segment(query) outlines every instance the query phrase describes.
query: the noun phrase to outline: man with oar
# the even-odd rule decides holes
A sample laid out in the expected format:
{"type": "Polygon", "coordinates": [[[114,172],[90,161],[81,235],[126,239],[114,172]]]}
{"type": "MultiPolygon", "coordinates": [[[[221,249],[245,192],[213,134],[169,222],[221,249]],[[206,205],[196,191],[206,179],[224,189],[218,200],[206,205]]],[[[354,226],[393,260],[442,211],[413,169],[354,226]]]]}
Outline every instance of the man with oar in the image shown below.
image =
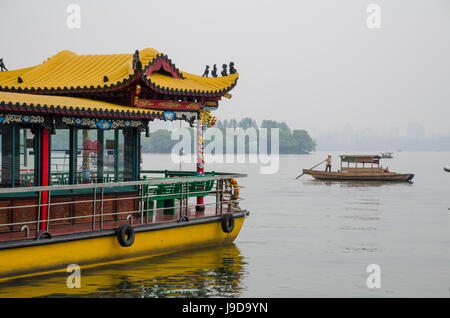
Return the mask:
{"type": "Polygon", "coordinates": [[[331,167],[332,159],[331,154],[328,154],[328,156],[326,160],[325,159],[326,163],[326,166],[325,171],[327,171],[331,172],[331,167]]]}
{"type": "MultiPolygon", "coordinates": [[[[327,163],[326,167],[325,172],[328,168],[331,172],[331,155],[329,154],[327,158],[313,167],[308,170],[311,170],[315,168],[321,164],[325,162],[327,162],[327,163]]],[[[302,174],[296,177],[296,179],[297,179],[304,175],[304,173],[302,173],[302,174]]]]}

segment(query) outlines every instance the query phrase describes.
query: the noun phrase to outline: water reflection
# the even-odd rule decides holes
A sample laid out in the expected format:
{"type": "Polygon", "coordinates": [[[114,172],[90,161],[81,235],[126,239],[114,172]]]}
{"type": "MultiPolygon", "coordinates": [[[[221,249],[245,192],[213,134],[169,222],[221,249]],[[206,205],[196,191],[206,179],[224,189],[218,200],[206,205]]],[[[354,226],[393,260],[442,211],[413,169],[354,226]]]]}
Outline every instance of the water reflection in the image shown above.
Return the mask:
{"type": "Polygon", "coordinates": [[[67,273],[57,273],[26,278],[22,278],[0,283],[0,297],[140,297],[238,297],[243,289],[243,279],[247,274],[246,269],[247,265],[239,249],[233,244],[231,245],[178,253],[162,256],[118,263],[84,269],[82,268],[81,289],[69,289],[66,285],[67,273]]]}

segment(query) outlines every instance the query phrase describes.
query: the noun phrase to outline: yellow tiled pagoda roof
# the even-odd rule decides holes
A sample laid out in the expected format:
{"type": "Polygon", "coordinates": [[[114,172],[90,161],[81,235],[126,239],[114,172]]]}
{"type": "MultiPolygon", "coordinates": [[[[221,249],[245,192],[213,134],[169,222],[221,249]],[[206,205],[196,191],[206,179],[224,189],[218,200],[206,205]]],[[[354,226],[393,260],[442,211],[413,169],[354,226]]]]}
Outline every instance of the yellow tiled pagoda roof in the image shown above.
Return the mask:
{"type": "Polygon", "coordinates": [[[163,116],[163,111],[154,110],[134,107],[123,106],[101,101],[73,97],[46,95],[29,94],[6,92],[0,92],[0,108],[10,111],[25,112],[39,112],[43,111],[47,112],[50,110],[55,113],[66,112],[78,112],[84,114],[122,115],[127,114],[133,117],[140,117],[144,118],[148,117],[163,116]]]}
{"type": "MultiPolygon", "coordinates": [[[[136,79],[137,72],[133,67],[133,54],[115,54],[79,55],[67,50],[58,53],[40,65],[11,71],[0,72],[0,90],[6,91],[23,92],[63,93],[114,90],[124,86],[136,79]]],[[[216,96],[225,94],[235,86],[238,78],[238,73],[220,77],[203,77],[180,71],[175,67],[167,56],[151,48],[139,51],[139,58],[142,65],[141,78],[151,87],[160,93],[171,94],[211,96],[216,96]],[[176,79],[166,72],[152,72],[148,77],[144,72],[159,60],[164,60],[170,64],[178,75],[176,79]]]]}

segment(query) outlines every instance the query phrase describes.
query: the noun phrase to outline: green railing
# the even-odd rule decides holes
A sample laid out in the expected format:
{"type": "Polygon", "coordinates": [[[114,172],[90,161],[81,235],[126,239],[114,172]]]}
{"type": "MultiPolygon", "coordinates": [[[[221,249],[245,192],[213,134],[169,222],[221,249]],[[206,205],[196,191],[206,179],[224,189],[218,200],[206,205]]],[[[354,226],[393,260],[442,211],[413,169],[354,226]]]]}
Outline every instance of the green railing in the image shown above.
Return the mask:
{"type": "MultiPolygon", "coordinates": [[[[164,178],[181,177],[196,177],[197,173],[194,171],[182,171],[160,170],[142,170],[140,180],[148,179],[148,174],[157,175],[164,175],[163,179],[164,178]]],[[[69,171],[57,171],[55,172],[51,172],[50,177],[50,185],[69,185],[69,171]]],[[[114,172],[104,172],[102,179],[103,182],[99,182],[95,171],[91,173],[90,179],[90,183],[104,183],[115,182],[114,178],[115,176],[114,172]]],[[[20,184],[23,186],[34,186],[34,172],[32,171],[30,172],[21,172],[20,177],[20,184]]],[[[83,171],[77,171],[75,175],[75,183],[79,184],[83,183],[82,180],[83,171]]],[[[217,172],[211,171],[213,172],[205,172],[205,176],[209,176],[222,175],[226,173],[217,172]]],[[[122,171],[119,175],[119,180],[121,179],[120,176],[124,176],[122,171]]],[[[208,188],[208,184],[206,188],[208,188]]]]}
{"type": "Polygon", "coordinates": [[[215,176],[216,172],[205,172],[205,176],[197,176],[196,171],[181,171],[159,170],[143,170],[141,173],[141,180],[155,179],[153,178],[148,178],[152,175],[157,175],[164,174],[164,179],[173,178],[178,182],[153,185],[147,185],[143,188],[144,193],[148,193],[150,199],[144,199],[144,202],[149,205],[153,205],[153,201],[157,201],[157,208],[163,208],[171,210],[174,206],[175,199],[186,199],[190,197],[203,197],[208,195],[214,187],[214,180],[201,180],[208,176],[215,176]],[[194,178],[200,179],[197,181],[183,182],[183,178],[196,179],[194,178]]]}
{"type": "MultiPolygon", "coordinates": [[[[210,193],[214,186],[214,180],[202,180],[207,176],[225,175],[227,173],[205,172],[205,176],[197,176],[196,171],[181,171],[159,170],[143,170],[140,174],[140,180],[174,179],[174,183],[169,183],[146,185],[143,186],[144,193],[149,193],[151,200],[143,199],[148,204],[153,204],[153,200],[157,202],[157,208],[170,208],[174,206],[174,201],[181,198],[198,197],[206,196],[210,193]],[[181,182],[185,178],[189,178],[200,179],[197,181],[192,181],[188,183],[181,182]]],[[[68,171],[51,172],[51,186],[61,186],[70,185],[68,171]]],[[[23,173],[21,176],[21,186],[32,187],[34,184],[34,173],[23,173]]],[[[114,172],[106,172],[103,176],[103,183],[114,182],[114,172]]],[[[75,176],[76,184],[83,184],[82,176],[82,172],[77,172],[75,176]]],[[[92,174],[90,183],[99,183],[96,174],[92,174]]]]}
{"type": "MultiPolygon", "coordinates": [[[[181,198],[198,197],[206,196],[210,193],[214,186],[214,180],[200,180],[206,176],[225,175],[227,173],[205,172],[205,176],[197,176],[197,171],[182,171],[160,170],[143,170],[140,174],[140,180],[152,180],[174,178],[177,182],[152,185],[145,185],[143,188],[144,193],[148,193],[152,198],[147,203],[152,205],[155,200],[158,208],[170,208],[174,206],[174,201],[181,198]],[[192,181],[188,183],[178,182],[188,177],[191,178],[198,178],[200,181],[192,181]]],[[[51,185],[56,186],[69,185],[69,171],[51,172],[51,185]]],[[[34,173],[21,173],[21,186],[34,186],[34,173]]],[[[107,183],[114,182],[114,172],[106,172],[103,176],[103,183],[107,183]]],[[[82,184],[82,172],[78,171],[75,176],[76,184],[82,184]]],[[[91,176],[91,183],[98,183],[97,175],[94,172],[91,176]]],[[[143,200],[147,202],[147,198],[143,200]]]]}

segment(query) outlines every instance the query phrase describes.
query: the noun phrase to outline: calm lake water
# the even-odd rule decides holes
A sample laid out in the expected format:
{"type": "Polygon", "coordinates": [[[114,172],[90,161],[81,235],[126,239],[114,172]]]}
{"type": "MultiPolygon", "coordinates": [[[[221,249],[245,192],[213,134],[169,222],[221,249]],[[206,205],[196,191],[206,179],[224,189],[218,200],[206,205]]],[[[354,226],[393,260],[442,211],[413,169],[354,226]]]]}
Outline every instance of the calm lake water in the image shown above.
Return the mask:
{"type": "MultiPolygon", "coordinates": [[[[211,170],[247,173],[249,178],[237,180],[246,188],[241,190],[241,196],[246,199],[240,205],[251,213],[234,244],[230,246],[200,249],[157,257],[82,269],[81,289],[67,289],[66,284],[67,272],[18,279],[0,283],[0,297],[58,296],[109,297],[415,297],[450,297],[450,174],[443,171],[442,167],[450,162],[450,152],[402,152],[394,154],[394,159],[387,159],[383,162],[391,171],[416,173],[413,183],[329,183],[317,181],[306,175],[296,180],[301,168],[309,168],[326,158],[327,153],[320,152],[310,155],[281,155],[278,174],[260,175],[260,164],[209,164],[206,170],[211,170]],[[378,264],[381,270],[381,288],[368,289],[366,267],[371,264],[378,264]]],[[[148,169],[178,169],[179,165],[172,163],[169,155],[144,155],[144,167],[148,169]]],[[[334,156],[333,169],[337,168],[337,153],[330,153],[334,156]]],[[[183,164],[183,169],[194,169],[194,164],[183,164]]]]}

